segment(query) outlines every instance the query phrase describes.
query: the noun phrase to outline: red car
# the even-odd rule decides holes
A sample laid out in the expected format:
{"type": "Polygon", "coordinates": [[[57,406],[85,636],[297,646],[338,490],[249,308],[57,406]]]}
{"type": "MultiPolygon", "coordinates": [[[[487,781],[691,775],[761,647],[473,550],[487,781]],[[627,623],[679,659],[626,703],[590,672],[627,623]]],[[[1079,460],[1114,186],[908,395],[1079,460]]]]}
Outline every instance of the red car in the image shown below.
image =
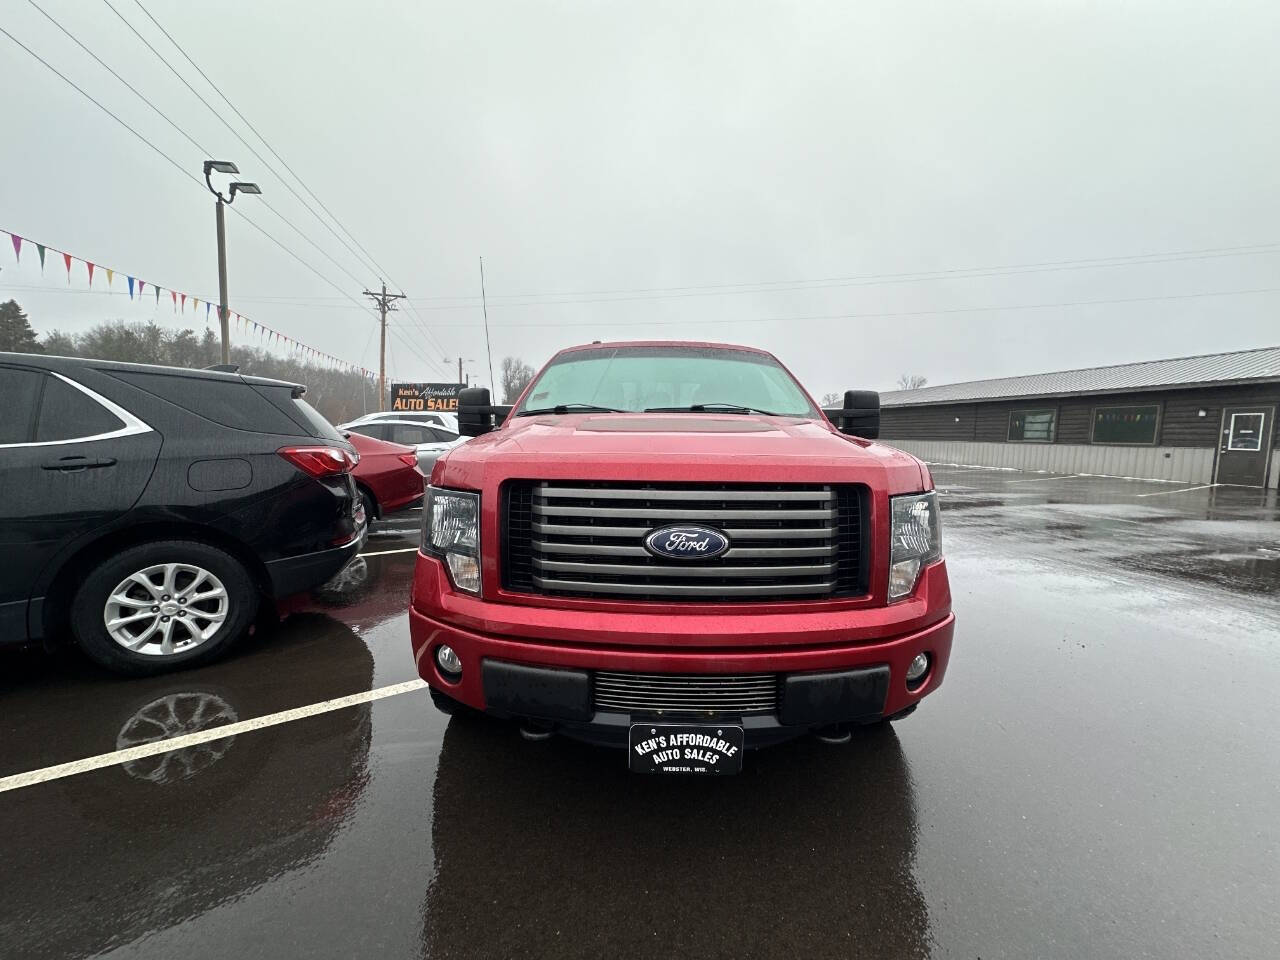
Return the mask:
{"type": "Polygon", "coordinates": [[[954,625],[935,491],[926,465],[905,452],[877,443],[880,398],[872,392],[848,391],[843,409],[823,412],[773,355],[749,348],[714,344],[645,342],[574,347],[555,355],[512,408],[493,408],[484,389],[463,390],[459,412],[462,433],[479,437],[443,455],[432,470],[411,598],[411,638],[418,669],[442,710],[460,704],[519,721],[530,736],[553,732],[626,748],[633,771],[730,774],[741,768],[744,750],[811,731],[830,739],[847,738],[850,726],[903,718],[942,683],[954,625]]]}
{"type": "Polygon", "coordinates": [[[417,468],[417,456],[414,448],[350,432],[345,436],[360,455],[359,463],[351,472],[365,504],[365,509],[370,521],[413,505],[424,496],[424,478],[417,468]]]}

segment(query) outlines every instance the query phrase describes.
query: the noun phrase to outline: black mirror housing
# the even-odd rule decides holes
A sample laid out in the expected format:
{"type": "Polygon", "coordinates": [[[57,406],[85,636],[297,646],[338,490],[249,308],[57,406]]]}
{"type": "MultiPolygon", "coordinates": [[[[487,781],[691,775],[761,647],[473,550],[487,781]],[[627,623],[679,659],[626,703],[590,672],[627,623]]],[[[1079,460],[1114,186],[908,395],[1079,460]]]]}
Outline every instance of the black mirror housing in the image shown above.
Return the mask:
{"type": "Polygon", "coordinates": [[[870,391],[849,390],[844,393],[844,407],[837,409],[827,409],[823,411],[840,432],[865,439],[878,439],[880,430],[880,398],[878,392],[870,391]]]}
{"type": "Polygon", "coordinates": [[[483,435],[495,429],[495,417],[500,422],[511,412],[511,406],[492,406],[489,389],[482,387],[460,389],[458,397],[458,422],[460,435],[472,437],[483,435]]]}

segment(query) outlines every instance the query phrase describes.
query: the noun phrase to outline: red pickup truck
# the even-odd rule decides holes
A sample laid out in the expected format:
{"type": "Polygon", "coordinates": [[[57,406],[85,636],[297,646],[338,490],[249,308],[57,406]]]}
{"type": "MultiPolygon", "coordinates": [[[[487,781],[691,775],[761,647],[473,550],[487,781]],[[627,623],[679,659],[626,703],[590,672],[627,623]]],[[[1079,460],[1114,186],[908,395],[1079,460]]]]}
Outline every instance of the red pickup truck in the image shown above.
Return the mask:
{"type": "Polygon", "coordinates": [[[849,390],[843,409],[822,411],[775,356],[755,349],[710,343],[637,342],[584,345],[563,350],[549,361],[513,407],[494,407],[485,388],[461,391],[460,432],[476,437],[440,458],[433,469],[424,504],[423,536],[411,593],[411,637],[416,663],[438,707],[451,712],[460,705],[517,720],[530,738],[553,733],[626,748],[635,771],[721,774],[739,771],[745,750],[809,732],[840,740],[852,726],[902,718],[942,682],[954,626],[936,496],[927,466],[900,450],[873,442],[879,427],[879,395],[849,390]]]}

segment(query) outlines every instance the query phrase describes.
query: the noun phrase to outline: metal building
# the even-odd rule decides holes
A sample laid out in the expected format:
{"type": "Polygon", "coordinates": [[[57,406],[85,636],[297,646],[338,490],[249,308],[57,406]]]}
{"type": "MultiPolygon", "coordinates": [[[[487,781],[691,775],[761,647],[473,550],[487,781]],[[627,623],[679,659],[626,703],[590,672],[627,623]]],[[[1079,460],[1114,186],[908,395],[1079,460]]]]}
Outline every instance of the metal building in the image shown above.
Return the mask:
{"type": "Polygon", "coordinates": [[[881,438],[930,461],[1071,473],[1275,487],[1280,483],[1280,452],[1277,448],[1276,416],[1280,403],[1280,346],[1249,350],[937,386],[882,394],[881,438]]]}

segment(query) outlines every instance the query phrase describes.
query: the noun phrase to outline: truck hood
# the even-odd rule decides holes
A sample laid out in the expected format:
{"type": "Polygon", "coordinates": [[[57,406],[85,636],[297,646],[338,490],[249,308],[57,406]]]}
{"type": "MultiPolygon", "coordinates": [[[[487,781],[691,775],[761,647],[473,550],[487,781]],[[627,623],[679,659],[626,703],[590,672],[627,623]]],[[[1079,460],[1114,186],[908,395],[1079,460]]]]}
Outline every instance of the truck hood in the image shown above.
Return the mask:
{"type": "Polygon", "coordinates": [[[507,478],[716,482],[865,482],[887,487],[890,493],[917,491],[927,487],[927,473],[913,456],[892,447],[839,434],[827,421],[788,417],[706,414],[627,414],[589,413],[512,418],[500,429],[456,447],[438,461],[432,473],[433,484],[479,490],[507,478]]]}

